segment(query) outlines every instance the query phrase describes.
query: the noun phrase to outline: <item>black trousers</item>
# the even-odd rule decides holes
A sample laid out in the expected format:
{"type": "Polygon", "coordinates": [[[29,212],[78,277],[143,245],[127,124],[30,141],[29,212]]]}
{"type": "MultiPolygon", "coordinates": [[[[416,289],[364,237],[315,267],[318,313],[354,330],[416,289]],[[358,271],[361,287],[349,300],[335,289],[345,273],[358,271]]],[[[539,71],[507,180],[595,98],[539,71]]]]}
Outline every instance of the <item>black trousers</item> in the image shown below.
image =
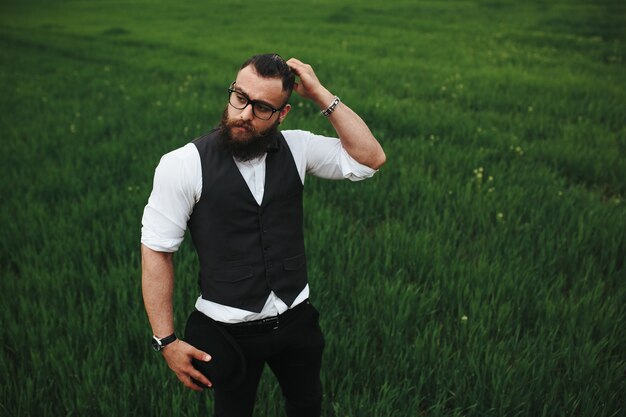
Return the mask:
{"type": "Polygon", "coordinates": [[[214,389],[215,409],[215,417],[252,417],[257,389],[266,362],[279,382],[285,401],[286,412],[289,417],[319,417],[321,413],[322,391],[320,373],[324,340],[319,324],[319,314],[308,300],[278,317],[277,323],[254,325],[222,325],[238,342],[247,361],[247,376],[241,385],[231,390],[214,389]]]}

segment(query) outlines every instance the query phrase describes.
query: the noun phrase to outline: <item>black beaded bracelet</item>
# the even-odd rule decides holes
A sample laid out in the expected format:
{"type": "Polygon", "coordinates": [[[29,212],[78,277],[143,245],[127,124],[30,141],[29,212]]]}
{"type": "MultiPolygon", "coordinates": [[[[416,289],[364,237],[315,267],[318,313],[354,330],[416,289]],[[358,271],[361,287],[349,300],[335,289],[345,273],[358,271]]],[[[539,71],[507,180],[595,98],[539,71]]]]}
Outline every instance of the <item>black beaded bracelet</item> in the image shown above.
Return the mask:
{"type": "Polygon", "coordinates": [[[324,110],[321,113],[323,116],[328,117],[336,108],[340,101],[340,98],[337,96],[335,96],[333,102],[324,110]]]}

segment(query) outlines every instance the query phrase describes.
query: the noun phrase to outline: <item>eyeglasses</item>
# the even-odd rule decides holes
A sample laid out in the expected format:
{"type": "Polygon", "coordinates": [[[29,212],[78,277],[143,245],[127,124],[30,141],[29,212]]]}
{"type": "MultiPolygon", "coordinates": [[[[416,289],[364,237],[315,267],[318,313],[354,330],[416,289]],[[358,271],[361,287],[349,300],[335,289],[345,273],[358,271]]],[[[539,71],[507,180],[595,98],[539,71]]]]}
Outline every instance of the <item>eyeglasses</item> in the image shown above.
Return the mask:
{"type": "Polygon", "coordinates": [[[257,100],[252,100],[244,93],[233,89],[235,83],[234,81],[228,89],[229,97],[229,104],[236,109],[240,110],[244,110],[248,105],[252,105],[252,111],[255,117],[264,120],[268,120],[272,117],[274,113],[279,112],[284,108],[276,109],[272,107],[268,104],[257,100]]]}

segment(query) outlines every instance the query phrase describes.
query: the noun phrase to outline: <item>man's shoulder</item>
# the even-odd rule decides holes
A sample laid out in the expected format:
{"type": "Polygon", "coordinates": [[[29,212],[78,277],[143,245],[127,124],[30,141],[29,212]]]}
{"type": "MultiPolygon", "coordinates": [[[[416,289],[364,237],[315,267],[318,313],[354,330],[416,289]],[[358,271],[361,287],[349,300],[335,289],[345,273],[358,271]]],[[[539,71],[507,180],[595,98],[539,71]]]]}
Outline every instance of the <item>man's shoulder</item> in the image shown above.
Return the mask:
{"type": "Polygon", "coordinates": [[[292,152],[303,152],[311,138],[315,136],[313,133],[303,130],[294,129],[290,130],[282,130],[281,132],[288,146],[292,152]]]}
{"type": "Polygon", "coordinates": [[[281,132],[285,138],[285,139],[290,140],[326,140],[330,139],[334,140],[338,140],[336,137],[326,136],[322,134],[317,134],[306,130],[294,129],[291,130],[282,130],[281,132]]]}
{"type": "Polygon", "coordinates": [[[169,152],[162,156],[156,169],[155,176],[155,182],[158,182],[162,188],[166,189],[170,188],[195,190],[198,177],[201,175],[201,166],[200,157],[196,147],[192,142],[169,152]]]}
{"type": "Polygon", "coordinates": [[[284,138],[287,145],[292,154],[296,160],[299,160],[301,156],[305,154],[308,143],[310,139],[313,134],[310,132],[302,130],[282,130],[281,133],[284,138]]]}
{"type": "Polygon", "coordinates": [[[303,130],[296,129],[293,129],[289,130],[282,130],[281,132],[285,138],[285,139],[289,140],[296,139],[300,139],[309,137],[314,134],[311,133],[311,132],[303,130]]]}
{"type": "Polygon", "coordinates": [[[167,153],[162,156],[161,161],[178,161],[182,162],[197,158],[198,154],[198,151],[194,143],[190,142],[182,146],[167,153]]]}

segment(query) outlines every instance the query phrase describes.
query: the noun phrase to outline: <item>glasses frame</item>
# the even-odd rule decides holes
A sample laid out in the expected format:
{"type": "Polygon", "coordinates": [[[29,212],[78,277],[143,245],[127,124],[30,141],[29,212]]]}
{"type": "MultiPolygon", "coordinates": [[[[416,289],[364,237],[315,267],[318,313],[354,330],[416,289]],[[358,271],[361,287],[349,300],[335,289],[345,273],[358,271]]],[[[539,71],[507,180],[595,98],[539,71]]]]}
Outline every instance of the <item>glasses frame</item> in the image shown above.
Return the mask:
{"type": "Polygon", "coordinates": [[[229,105],[238,110],[243,110],[250,105],[252,106],[252,112],[255,117],[261,120],[270,120],[275,113],[282,111],[285,107],[287,103],[281,107],[282,108],[277,109],[265,102],[260,100],[253,100],[248,97],[244,92],[236,90],[234,88],[236,81],[233,81],[228,89],[229,99],[229,105]],[[271,109],[273,111],[267,119],[266,119],[257,115],[255,110],[257,102],[258,103],[271,109]],[[230,100],[232,93],[236,93],[246,98],[247,102],[242,108],[238,107],[232,104],[230,100]]]}

